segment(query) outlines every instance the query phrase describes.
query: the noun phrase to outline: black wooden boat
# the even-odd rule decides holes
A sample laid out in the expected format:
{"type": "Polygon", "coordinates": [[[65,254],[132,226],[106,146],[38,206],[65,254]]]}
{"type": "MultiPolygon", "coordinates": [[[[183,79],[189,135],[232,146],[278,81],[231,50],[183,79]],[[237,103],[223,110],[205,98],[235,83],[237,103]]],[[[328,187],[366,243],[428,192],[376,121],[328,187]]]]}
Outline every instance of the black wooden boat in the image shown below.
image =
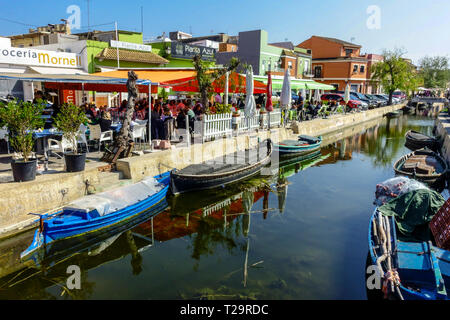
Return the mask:
{"type": "Polygon", "coordinates": [[[413,151],[427,147],[428,148],[436,152],[439,146],[437,139],[424,134],[413,130],[409,130],[405,135],[405,140],[406,138],[405,145],[406,147],[413,151]]]}
{"type": "Polygon", "coordinates": [[[423,148],[412,152],[402,157],[394,163],[394,170],[396,174],[410,177],[423,182],[432,187],[439,188],[445,183],[445,179],[448,168],[446,161],[438,154],[427,148],[423,148]]]}
{"type": "Polygon", "coordinates": [[[413,114],[415,113],[415,109],[417,109],[413,106],[408,105],[406,106],[402,109],[404,114],[413,114]]]}
{"type": "Polygon", "coordinates": [[[272,151],[272,143],[269,138],[259,144],[256,148],[235,153],[226,157],[226,162],[223,156],[203,163],[190,165],[180,170],[173,169],[171,173],[170,190],[173,195],[194,191],[217,188],[236,182],[254,175],[258,174],[263,167],[270,162],[272,151]]]}
{"type": "Polygon", "coordinates": [[[400,111],[391,111],[393,112],[389,112],[384,115],[388,118],[396,118],[400,116],[401,115],[400,111]]]}

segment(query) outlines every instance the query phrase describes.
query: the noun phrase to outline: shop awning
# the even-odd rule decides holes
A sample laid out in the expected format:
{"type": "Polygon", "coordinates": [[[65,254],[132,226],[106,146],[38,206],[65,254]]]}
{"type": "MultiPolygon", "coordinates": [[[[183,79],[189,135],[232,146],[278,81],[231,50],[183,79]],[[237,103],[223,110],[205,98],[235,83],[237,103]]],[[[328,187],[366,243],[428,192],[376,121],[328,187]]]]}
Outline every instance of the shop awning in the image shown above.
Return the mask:
{"type": "MultiPolygon", "coordinates": [[[[314,80],[300,79],[291,79],[291,88],[294,90],[304,89],[309,90],[309,89],[334,90],[334,86],[329,85],[313,81],[314,80]]],[[[282,89],[283,79],[284,78],[273,78],[272,76],[272,86],[273,90],[277,91],[282,89]]],[[[255,79],[267,84],[267,76],[255,76],[255,79]]]]}
{"type": "MultiPolygon", "coordinates": [[[[52,75],[25,73],[15,74],[17,73],[0,73],[0,80],[14,80],[29,81],[44,82],[46,88],[64,90],[80,90],[104,92],[126,92],[127,90],[126,86],[127,78],[112,78],[87,75],[68,75],[64,74],[52,75]]],[[[140,92],[148,93],[150,83],[152,86],[152,93],[157,93],[157,84],[149,80],[143,80],[139,79],[135,82],[140,92]]]]}
{"type": "Polygon", "coordinates": [[[50,75],[77,75],[75,74],[83,75],[87,75],[89,74],[80,69],[66,68],[43,67],[42,67],[29,66],[27,67],[31,73],[43,74],[50,75]]]}
{"type": "MultiPolygon", "coordinates": [[[[184,92],[199,92],[198,82],[195,75],[191,77],[183,78],[182,79],[172,80],[160,83],[161,85],[166,86],[170,86],[173,91],[184,92]]],[[[229,76],[228,87],[230,93],[246,93],[246,76],[233,72],[229,76]]],[[[225,82],[226,76],[224,75],[219,79],[213,82],[213,91],[217,93],[223,93],[225,88],[225,82]]],[[[260,81],[254,80],[254,93],[266,93],[266,85],[260,81]]]]}

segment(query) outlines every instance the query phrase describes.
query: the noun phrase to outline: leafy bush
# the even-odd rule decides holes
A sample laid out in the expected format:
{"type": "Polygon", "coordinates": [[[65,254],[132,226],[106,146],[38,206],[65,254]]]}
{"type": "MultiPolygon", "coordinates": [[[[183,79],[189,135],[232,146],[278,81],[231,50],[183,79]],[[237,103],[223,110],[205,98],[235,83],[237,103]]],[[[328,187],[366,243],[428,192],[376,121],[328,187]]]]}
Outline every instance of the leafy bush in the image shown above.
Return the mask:
{"type": "Polygon", "coordinates": [[[88,120],[85,114],[83,109],[73,104],[69,103],[64,103],[61,107],[60,111],[55,118],[53,118],[55,122],[55,126],[59,131],[63,132],[63,137],[67,139],[72,145],[73,150],[76,155],[77,153],[77,137],[79,130],[80,125],[86,123],[88,120]]]}
{"type": "Polygon", "coordinates": [[[25,162],[28,161],[33,148],[34,142],[32,136],[33,130],[43,127],[44,122],[41,117],[44,105],[40,99],[36,105],[31,102],[28,102],[13,100],[5,104],[0,103],[0,126],[7,126],[9,130],[9,138],[11,145],[15,151],[22,153],[23,158],[25,162]]]}

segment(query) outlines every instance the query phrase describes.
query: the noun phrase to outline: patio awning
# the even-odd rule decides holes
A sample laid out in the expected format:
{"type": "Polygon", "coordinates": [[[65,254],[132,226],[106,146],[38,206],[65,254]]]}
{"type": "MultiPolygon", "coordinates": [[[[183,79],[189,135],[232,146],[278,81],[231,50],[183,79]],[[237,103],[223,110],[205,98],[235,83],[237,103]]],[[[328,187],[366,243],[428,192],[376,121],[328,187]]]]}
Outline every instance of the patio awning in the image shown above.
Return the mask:
{"type": "MultiPolygon", "coordinates": [[[[78,75],[56,74],[49,75],[30,73],[0,73],[0,80],[15,80],[28,81],[45,82],[45,88],[65,90],[80,90],[104,92],[126,92],[127,90],[126,86],[127,78],[112,78],[87,75],[78,75]]],[[[139,92],[143,92],[148,93],[150,83],[152,86],[152,93],[157,93],[157,84],[149,80],[144,80],[138,79],[136,82],[139,92]]]]}
{"type": "MultiPolygon", "coordinates": [[[[190,92],[199,92],[198,82],[195,75],[190,77],[162,82],[161,85],[166,86],[170,86],[173,91],[190,92]]],[[[233,72],[229,76],[228,87],[230,93],[246,93],[246,76],[233,72]]],[[[223,93],[225,88],[225,80],[226,76],[224,74],[222,77],[212,83],[213,91],[217,93],[223,93]]],[[[254,93],[266,93],[266,85],[260,81],[254,80],[254,93]]]]}

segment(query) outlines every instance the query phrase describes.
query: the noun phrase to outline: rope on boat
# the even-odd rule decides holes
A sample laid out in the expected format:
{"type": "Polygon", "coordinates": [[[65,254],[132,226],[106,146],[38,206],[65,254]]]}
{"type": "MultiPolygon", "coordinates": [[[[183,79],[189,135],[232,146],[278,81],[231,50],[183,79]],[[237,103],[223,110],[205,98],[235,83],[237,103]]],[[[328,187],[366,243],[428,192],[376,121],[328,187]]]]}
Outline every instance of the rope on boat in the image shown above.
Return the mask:
{"type": "Polygon", "coordinates": [[[400,278],[398,273],[396,269],[393,269],[392,262],[392,248],[390,230],[389,218],[384,216],[380,213],[378,213],[377,217],[374,218],[374,223],[376,224],[376,228],[373,229],[378,231],[379,239],[380,243],[379,243],[382,253],[382,255],[377,258],[376,262],[378,270],[380,275],[383,275],[383,283],[382,290],[386,299],[389,293],[396,293],[401,301],[403,298],[399,288],[400,284],[400,278]],[[385,261],[387,271],[384,273],[381,263],[385,261]]]}

